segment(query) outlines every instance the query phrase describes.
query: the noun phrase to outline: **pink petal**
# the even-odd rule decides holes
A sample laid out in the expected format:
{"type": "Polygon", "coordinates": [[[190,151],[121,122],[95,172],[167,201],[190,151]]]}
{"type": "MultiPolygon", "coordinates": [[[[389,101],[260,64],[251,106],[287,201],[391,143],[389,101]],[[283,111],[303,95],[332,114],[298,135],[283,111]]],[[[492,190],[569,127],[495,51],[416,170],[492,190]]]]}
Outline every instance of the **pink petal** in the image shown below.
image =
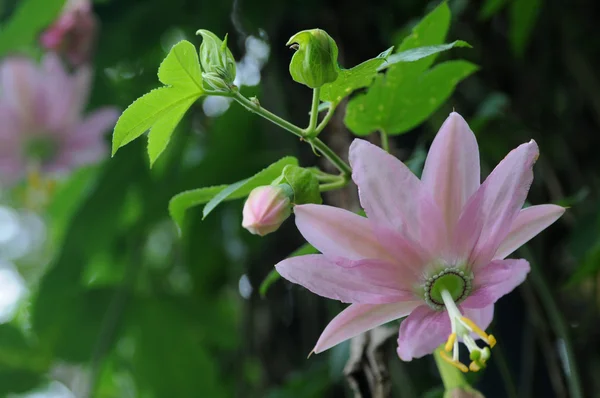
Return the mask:
{"type": "MultiPolygon", "coordinates": [[[[470,257],[469,264],[474,267],[484,266],[491,260],[500,244],[506,237],[525,200],[533,179],[533,166],[538,157],[538,146],[532,139],[529,143],[523,144],[509,153],[500,164],[496,167],[469,201],[461,216],[470,220],[469,224],[479,224],[474,230],[479,233],[474,249],[468,251],[470,257]]],[[[474,233],[461,229],[455,233],[474,233]]]]}
{"type": "Polygon", "coordinates": [[[441,210],[447,225],[448,231],[452,231],[467,201],[480,185],[480,174],[479,149],[475,136],[464,119],[457,112],[452,112],[440,129],[432,144],[426,160],[422,176],[422,180],[441,210]]]}
{"type": "Polygon", "coordinates": [[[316,354],[322,352],[344,341],[354,337],[371,329],[407,315],[421,303],[417,301],[404,302],[385,304],[352,304],[335,317],[326,327],[320,337],[313,350],[316,354]]]}
{"type": "Polygon", "coordinates": [[[108,107],[104,107],[94,112],[72,130],[68,132],[65,141],[60,149],[60,153],[52,164],[48,165],[48,171],[66,171],[75,167],[95,163],[101,160],[107,156],[108,152],[107,146],[104,140],[104,134],[111,130],[117,120],[119,113],[116,108],[108,107]]]}
{"type": "Polygon", "coordinates": [[[521,210],[512,225],[510,231],[496,252],[494,258],[499,259],[505,258],[560,218],[564,213],[566,209],[560,206],[548,204],[529,207],[521,210]]]}
{"type": "Polygon", "coordinates": [[[402,285],[402,273],[400,269],[392,264],[377,260],[362,260],[354,261],[340,258],[334,261],[328,259],[323,255],[316,254],[289,258],[282,261],[276,265],[276,269],[282,276],[290,281],[301,285],[316,294],[325,297],[351,303],[379,304],[410,300],[415,298],[413,292],[402,285]]]}
{"type": "Polygon", "coordinates": [[[530,269],[529,263],[523,259],[508,259],[506,260],[495,260],[485,266],[475,270],[475,274],[473,291],[467,299],[461,304],[465,308],[483,308],[493,304],[501,297],[509,293],[524,281],[530,269]]]}
{"type": "Polygon", "coordinates": [[[307,204],[294,207],[295,218],[297,227],[307,241],[321,252],[330,257],[343,257],[351,259],[376,258],[390,261],[393,257],[381,247],[372,231],[372,224],[368,219],[346,210],[330,206],[322,205],[307,204]]]}
{"type": "Polygon", "coordinates": [[[433,250],[438,250],[445,243],[446,235],[445,231],[438,226],[444,221],[439,209],[419,179],[400,161],[380,148],[360,139],[355,139],[351,145],[349,158],[353,169],[353,179],[358,186],[359,190],[360,201],[368,216],[373,222],[384,225],[391,229],[401,232],[411,239],[433,250]]]}
{"type": "Polygon", "coordinates": [[[74,96],[74,82],[65,69],[60,58],[55,53],[47,53],[42,60],[42,69],[44,78],[40,85],[42,100],[39,107],[43,108],[44,116],[44,123],[49,130],[60,131],[66,131],[75,120],[69,117],[74,107],[80,109],[81,105],[74,96]]]}
{"type": "Polygon", "coordinates": [[[29,118],[34,110],[34,104],[38,95],[38,89],[40,78],[35,66],[29,59],[20,57],[12,57],[4,60],[0,66],[0,83],[3,100],[22,116],[29,118]]]}
{"type": "Polygon", "coordinates": [[[451,332],[451,327],[448,315],[446,311],[434,311],[426,305],[421,305],[414,310],[407,318],[402,321],[400,328],[397,353],[402,360],[407,361],[433,353],[436,348],[445,342],[451,332]]]}

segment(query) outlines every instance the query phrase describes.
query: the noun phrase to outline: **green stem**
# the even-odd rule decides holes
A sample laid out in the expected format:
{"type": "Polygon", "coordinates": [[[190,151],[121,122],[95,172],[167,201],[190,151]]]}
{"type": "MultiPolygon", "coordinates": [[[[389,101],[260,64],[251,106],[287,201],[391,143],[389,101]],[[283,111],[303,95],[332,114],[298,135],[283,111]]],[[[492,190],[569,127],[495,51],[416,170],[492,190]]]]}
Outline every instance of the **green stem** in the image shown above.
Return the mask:
{"type": "Polygon", "coordinates": [[[386,152],[389,152],[389,141],[387,133],[383,130],[380,130],[381,146],[386,152]]]}
{"type": "Polygon", "coordinates": [[[319,187],[320,192],[323,192],[330,191],[342,188],[347,184],[348,180],[349,179],[345,178],[341,175],[339,176],[338,176],[336,181],[320,184],[319,187]]]}
{"type": "MultiPolygon", "coordinates": [[[[342,174],[342,176],[347,183],[351,174],[351,167],[339,157],[335,152],[319,139],[311,136],[313,134],[307,134],[307,131],[270,112],[258,104],[244,97],[238,90],[232,93],[232,98],[248,110],[259,115],[295,135],[305,140],[332,163],[342,174]]],[[[312,99],[316,98],[318,108],[318,91],[316,89],[317,95],[312,99]]],[[[313,113],[318,116],[316,111],[313,113]]]]}
{"type": "Polygon", "coordinates": [[[337,105],[332,103],[329,108],[325,116],[321,122],[316,128],[315,132],[315,136],[322,132],[323,128],[324,129],[331,119],[335,112],[337,105]]]}
{"type": "Polygon", "coordinates": [[[320,88],[314,88],[313,93],[312,103],[310,117],[309,125],[305,133],[308,137],[314,134],[316,130],[318,119],[318,110],[320,99],[319,101],[320,93],[320,88]]]}
{"type": "Polygon", "coordinates": [[[464,387],[469,385],[465,379],[461,371],[448,363],[441,357],[440,352],[443,348],[441,345],[434,353],[434,358],[439,372],[443,382],[444,388],[447,392],[460,387],[464,387]]]}
{"type": "Polygon", "coordinates": [[[579,374],[574,352],[566,323],[561,313],[547,284],[534,260],[532,252],[525,246],[521,248],[525,258],[529,260],[531,267],[530,278],[543,306],[545,309],[550,320],[550,324],[557,336],[561,338],[564,344],[567,363],[564,367],[568,369],[565,373],[571,397],[576,398],[583,398],[582,388],[580,382],[579,374]]]}
{"type": "Polygon", "coordinates": [[[250,100],[245,97],[238,91],[233,93],[233,99],[235,100],[248,110],[259,115],[286,130],[299,137],[304,138],[305,134],[304,130],[297,126],[278,116],[267,110],[258,104],[250,100]]]}
{"type": "Polygon", "coordinates": [[[342,173],[342,177],[347,181],[348,181],[352,171],[349,165],[345,162],[329,147],[322,141],[318,138],[314,137],[306,140],[332,163],[342,173]]]}

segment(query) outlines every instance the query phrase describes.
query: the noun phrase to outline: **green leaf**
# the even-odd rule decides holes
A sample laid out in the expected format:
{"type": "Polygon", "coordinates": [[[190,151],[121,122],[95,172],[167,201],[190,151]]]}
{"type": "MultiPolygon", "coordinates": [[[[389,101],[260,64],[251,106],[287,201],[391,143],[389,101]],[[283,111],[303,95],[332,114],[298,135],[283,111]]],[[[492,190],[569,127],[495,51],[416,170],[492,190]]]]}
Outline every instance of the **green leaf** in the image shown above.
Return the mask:
{"type": "Polygon", "coordinates": [[[148,153],[150,160],[150,165],[152,166],[156,160],[166,148],[170,140],[172,133],[192,104],[197,100],[197,96],[194,96],[174,107],[164,114],[151,128],[148,137],[148,153]]]}
{"type": "Polygon", "coordinates": [[[151,91],[138,99],[125,110],[118,120],[113,133],[113,142],[112,155],[114,156],[118,149],[132,141],[140,136],[153,126],[157,121],[164,117],[168,117],[170,113],[173,109],[182,107],[183,105],[196,100],[201,96],[202,92],[197,92],[183,91],[174,87],[162,87],[151,91]]]}
{"type": "Polygon", "coordinates": [[[370,85],[377,73],[378,69],[385,63],[387,58],[393,49],[393,47],[378,55],[376,58],[374,58],[366,61],[350,69],[341,69],[337,78],[334,82],[323,85],[321,89],[320,97],[321,101],[331,102],[336,105],[344,98],[356,90],[370,85]]]}
{"type": "Polygon", "coordinates": [[[486,0],[482,6],[479,13],[479,20],[486,20],[490,18],[497,13],[502,10],[502,8],[509,2],[506,0],[486,0]]]}
{"type": "Polygon", "coordinates": [[[416,126],[423,121],[449,97],[458,83],[477,69],[475,65],[465,61],[449,61],[429,69],[439,52],[457,46],[466,46],[465,42],[458,41],[450,44],[443,44],[450,25],[450,11],[445,1],[426,16],[400,44],[398,53],[389,57],[396,57],[396,63],[388,66],[385,75],[378,74],[366,93],[356,96],[349,102],[345,117],[346,126],[357,135],[366,135],[378,130],[391,134],[401,134],[416,126]]]}
{"type": "Polygon", "coordinates": [[[221,191],[207,203],[203,210],[203,219],[217,206],[224,200],[230,200],[246,196],[255,188],[264,185],[268,185],[279,176],[280,176],[284,168],[289,165],[297,165],[298,163],[296,158],[288,156],[281,159],[249,178],[230,185],[221,191]]]}
{"type": "Polygon", "coordinates": [[[468,43],[461,40],[457,40],[451,43],[438,45],[420,47],[397,53],[392,55],[387,58],[387,62],[380,66],[378,70],[383,70],[397,63],[404,62],[414,62],[438,53],[446,51],[456,47],[473,47],[468,43]]]}
{"type": "Polygon", "coordinates": [[[17,3],[18,7],[8,21],[0,29],[0,57],[4,56],[8,53],[12,51],[21,49],[34,43],[38,38],[41,31],[52,23],[62,10],[65,0],[23,0],[17,3]]]}
{"type": "Polygon", "coordinates": [[[519,1],[512,1],[510,8],[510,17],[509,38],[513,52],[516,56],[522,56],[527,46],[541,7],[541,0],[521,0],[519,1]]]}
{"type": "Polygon", "coordinates": [[[367,93],[356,97],[348,105],[346,116],[344,121],[348,128],[358,135],[366,135],[374,131],[380,130],[392,135],[406,132],[420,124],[444,102],[448,99],[459,82],[477,70],[477,66],[466,61],[459,60],[445,62],[433,68],[421,76],[398,85],[393,76],[382,76],[376,80],[367,93]]]}
{"type": "Polygon", "coordinates": [[[208,203],[213,207],[208,210],[204,209],[204,217],[218,205],[222,200],[232,200],[242,198],[248,195],[252,189],[258,186],[268,184],[280,175],[285,166],[290,165],[297,165],[297,160],[293,157],[284,157],[254,176],[245,180],[236,183],[232,185],[222,185],[195,189],[179,193],[172,198],[169,203],[169,212],[171,217],[181,231],[186,210],[199,205],[208,203]]]}
{"type": "MultiPolygon", "coordinates": [[[[281,278],[280,275],[274,267],[265,278],[259,287],[259,291],[261,298],[265,297],[267,292],[271,285],[281,278]]],[[[289,255],[287,258],[311,254],[316,254],[320,252],[308,243],[306,243],[300,247],[289,255]]]]}
{"type": "Polygon", "coordinates": [[[114,156],[118,149],[132,141],[151,129],[149,139],[148,150],[151,166],[167,146],[173,132],[187,110],[204,93],[198,57],[195,47],[189,41],[181,41],[172,47],[169,53],[159,67],[158,76],[160,81],[170,87],[162,87],[151,91],[138,99],[125,110],[118,120],[113,133],[112,155],[114,156]]]}
{"type": "Polygon", "coordinates": [[[182,192],[174,196],[169,203],[169,212],[171,217],[181,231],[183,223],[185,212],[188,209],[209,202],[212,198],[229,186],[225,184],[225,185],[214,186],[195,189],[182,192]]]}
{"type": "Polygon", "coordinates": [[[200,65],[197,51],[194,45],[188,41],[182,40],[173,46],[167,56],[160,65],[158,72],[158,78],[163,84],[181,88],[188,88],[193,91],[203,91],[200,65]]]}

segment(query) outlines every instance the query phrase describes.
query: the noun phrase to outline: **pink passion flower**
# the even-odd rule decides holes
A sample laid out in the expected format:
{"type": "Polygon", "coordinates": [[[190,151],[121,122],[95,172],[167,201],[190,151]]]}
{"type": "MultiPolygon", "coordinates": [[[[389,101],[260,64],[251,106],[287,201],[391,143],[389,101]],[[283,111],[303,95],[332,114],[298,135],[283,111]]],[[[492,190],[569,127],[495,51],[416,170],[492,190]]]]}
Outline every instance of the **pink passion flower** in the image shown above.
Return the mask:
{"type": "Polygon", "coordinates": [[[101,108],[84,117],[83,112],[88,100],[91,81],[91,70],[86,67],[79,68],[72,74],[67,73],[56,54],[46,54],[40,66],[23,57],[12,57],[5,60],[0,65],[0,119],[2,126],[0,133],[0,182],[10,184],[22,178],[29,172],[48,174],[64,173],[81,166],[96,162],[106,156],[107,150],[102,135],[113,126],[120,114],[114,106],[101,108]]]}
{"type": "Polygon", "coordinates": [[[566,209],[552,204],[522,208],[533,179],[532,168],[538,156],[538,146],[533,140],[512,150],[481,185],[479,154],[476,138],[463,118],[453,112],[442,126],[431,147],[420,180],[399,160],[366,141],[355,139],[350,148],[350,160],[353,171],[352,177],[359,189],[360,200],[368,219],[339,208],[322,205],[301,205],[294,208],[297,227],[306,239],[323,254],[289,258],[276,265],[278,272],[285,278],[319,295],[352,304],[333,319],[323,332],[313,351],[319,353],[368,330],[396,319],[406,317],[400,327],[397,352],[400,358],[407,361],[430,354],[444,342],[443,358],[463,371],[476,371],[484,366],[496,341],[484,331],[491,324],[495,302],[523,282],[530,268],[526,259],[504,259],[559,218],[566,209]],[[471,362],[469,368],[459,361],[459,341],[469,349],[471,362]],[[475,342],[481,338],[487,345],[482,348],[475,342]]]}

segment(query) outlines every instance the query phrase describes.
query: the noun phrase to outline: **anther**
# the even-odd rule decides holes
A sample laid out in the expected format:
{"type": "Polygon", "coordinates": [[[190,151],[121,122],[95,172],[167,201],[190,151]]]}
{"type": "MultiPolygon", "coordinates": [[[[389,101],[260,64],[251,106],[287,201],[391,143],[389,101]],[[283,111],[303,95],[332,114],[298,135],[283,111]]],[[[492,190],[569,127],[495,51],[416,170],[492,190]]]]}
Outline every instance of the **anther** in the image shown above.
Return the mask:
{"type": "Polygon", "coordinates": [[[468,318],[463,316],[461,319],[472,331],[478,335],[492,348],[493,348],[496,343],[496,338],[492,335],[488,335],[471,320],[468,318]]]}
{"type": "Polygon", "coordinates": [[[447,355],[445,351],[441,350],[443,351],[439,351],[440,355],[444,361],[445,361],[458,369],[464,373],[467,373],[469,369],[468,367],[459,361],[455,360],[454,360],[447,355]]]}
{"type": "Polygon", "coordinates": [[[445,345],[445,351],[450,352],[451,352],[454,344],[456,340],[456,333],[451,333],[445,345]]]}

